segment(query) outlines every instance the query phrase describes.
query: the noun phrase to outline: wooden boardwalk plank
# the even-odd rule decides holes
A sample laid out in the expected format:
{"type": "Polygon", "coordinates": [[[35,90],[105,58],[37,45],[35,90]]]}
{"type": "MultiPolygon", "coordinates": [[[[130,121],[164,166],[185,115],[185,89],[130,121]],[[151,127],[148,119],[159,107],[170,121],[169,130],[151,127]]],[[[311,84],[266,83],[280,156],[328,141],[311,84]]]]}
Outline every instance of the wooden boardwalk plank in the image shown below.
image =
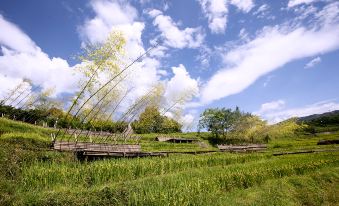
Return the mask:
{"type": "Polygon", "coordinates": [[[259,151],[267,149],[267,145],[263,144],[251,144],[249,145],[217,145],[219,149],[219,150],[224,151],[240,152],[253,151],[259,151]]]}
{"type": "Polygon", "coordinates": [[[140,145],[132,144],[115,144],[117,145],[109,144],[102,144],[86,142],[76,142],[56,141],[53,146],[54,150],[67,151],[82,151],[103,152],[139,152],[141,151],[141,147],[140,145]]]}

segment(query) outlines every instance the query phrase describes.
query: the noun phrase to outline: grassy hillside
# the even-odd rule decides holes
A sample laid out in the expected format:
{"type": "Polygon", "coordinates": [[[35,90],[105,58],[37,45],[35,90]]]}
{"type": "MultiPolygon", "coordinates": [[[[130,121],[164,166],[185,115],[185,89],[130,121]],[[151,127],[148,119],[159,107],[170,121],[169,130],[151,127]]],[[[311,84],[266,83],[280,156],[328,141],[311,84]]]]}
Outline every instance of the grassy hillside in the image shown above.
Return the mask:
{"type": "MultiPolygon", "coordinates": [[[[339,134],[323,134],[316,136],[291,137],[287,139],[273,140],[269,145],[268,151],[264,153],[241,154],[221,153],[213,153],[201,155],[192,155],[174,154],[167,157],[160,157],[129,159],[109,159],[90,162],[80,162],[75,159],[72,153],[63,153],[49,150],[49,136],[50,130],[0,118],[0,166],[2,170],[0,174],[0,205],[336,205],[339,199],[339,152],[332,152],[279,156],[272,156],[273,152],[307,149],[338,149],[336,145],[317,146],[316,142],[320,139],[333,139],[338,138],[339,134]]],[[[201,149],[205,149],[198,145],[182,144],[160,143],[153,141],[154,135],[144,135],[140,144],[148,150],[156,149],[177,151],[201,149]]]]}
{"type": "Polygon", "coordinates": [[[301,117],[297,120],[300,122],[306,123],[314,132],[330,132],[339,131],[339,110],[335,110],[335,111],[328,112],[321,114],[315,114],[303,117],[301,117]]]}

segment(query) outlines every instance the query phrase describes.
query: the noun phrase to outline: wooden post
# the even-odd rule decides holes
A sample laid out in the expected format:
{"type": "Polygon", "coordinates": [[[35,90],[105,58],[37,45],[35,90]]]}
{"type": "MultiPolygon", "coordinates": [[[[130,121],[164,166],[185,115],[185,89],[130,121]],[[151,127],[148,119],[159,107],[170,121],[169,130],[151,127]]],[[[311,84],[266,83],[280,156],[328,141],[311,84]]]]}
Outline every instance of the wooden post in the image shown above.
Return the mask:
{"type": "Polygon", "coordinates": [[[55,130],[56,129],[58,120],[56,120],[54,126],[55,130]]]}
{"type": "MultiPolygon", "coordinates": [[[[89,139],[92,144],[93,139],[92,141],[92,132],[90,127],[88,134],[89,139]]],[[[94,134],[95,136],[95,133],[94,134]]]]}
{"type": "Polygon", "coordinates": [[[53,133],[51,133],[51,141],[54,142],[55,140],[55,134],[53,133]]]}

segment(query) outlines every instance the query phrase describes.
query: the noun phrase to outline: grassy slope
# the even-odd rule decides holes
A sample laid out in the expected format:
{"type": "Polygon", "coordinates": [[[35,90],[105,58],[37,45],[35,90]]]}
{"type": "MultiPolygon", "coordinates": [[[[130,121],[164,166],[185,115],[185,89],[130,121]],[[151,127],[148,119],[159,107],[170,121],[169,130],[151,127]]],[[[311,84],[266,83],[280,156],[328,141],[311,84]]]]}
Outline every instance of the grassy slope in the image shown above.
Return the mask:
{"type": "MultiPolygon", "coordinates": [[[[335,205],[339,198],[339,152],[281,156],[275,157],[271,155],[274,151],[318,148],[332,148],[336,146],[315,146],[316,142],[320,139],[328,139],[339,138],[337,134],[279,140],[275,140],[270,143],[268,152],[263,154],[236,154],[222,153],[199,155],[172,155],[167,158],[113,159],[83,163],[76,161],[71,153],[62,153],[49,150],[49,130],[0,118],[0,131],[4,132],[0,138],[0,205],[82,205],[86,204],[95,205],[109,204],[114,205],[219,205],[335,205]]],[[[151,141],[155,136],[147,135],[142,139],[142,144],[147,145],[149,150],[156,148],[160,150],[168,149],[181,151],[198,149],[188,144],[179,145],[173,144],[163,146],[159,143],[151,141]]]]}

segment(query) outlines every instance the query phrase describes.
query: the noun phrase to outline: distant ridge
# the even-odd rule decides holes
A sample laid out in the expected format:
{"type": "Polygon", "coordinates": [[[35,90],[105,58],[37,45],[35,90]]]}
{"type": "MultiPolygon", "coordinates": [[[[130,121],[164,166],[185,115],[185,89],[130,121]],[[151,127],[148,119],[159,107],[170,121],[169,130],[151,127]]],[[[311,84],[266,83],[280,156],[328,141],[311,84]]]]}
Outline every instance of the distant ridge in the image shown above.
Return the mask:
{"type": "Polygon", "coordinates": [[[299,117],[298,120],[299,121],[307,122],[315,120],[318,120],[324,118],[333,118],[338,116],[339,118],[339,110],[335,110],[333,111],[320,114],[315,114],[303,117],[299,117]]]}

